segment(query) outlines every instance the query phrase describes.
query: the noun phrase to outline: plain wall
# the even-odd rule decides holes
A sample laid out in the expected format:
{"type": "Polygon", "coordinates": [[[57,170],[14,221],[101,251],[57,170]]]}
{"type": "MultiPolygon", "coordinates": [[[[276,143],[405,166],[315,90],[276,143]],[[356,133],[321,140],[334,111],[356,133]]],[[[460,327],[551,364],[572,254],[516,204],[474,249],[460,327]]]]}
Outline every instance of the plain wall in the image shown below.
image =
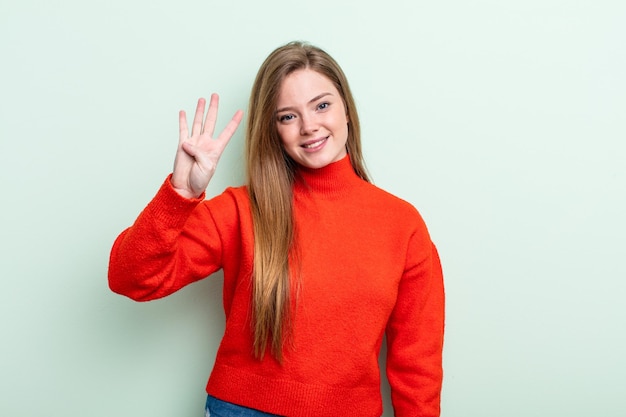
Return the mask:
{"type": "MultiPolygon", "coordinates": [[[[447,324],[442,417],[626,416],[626,335],[626,219],[626,3],[620,0],[385,1],[381,2],[323,0],[312,2],[180,0],[0,1],[0,169],[3,187],[0,222],[0,333],[0,416],[203,416],[205,385],[223,328],[219,273],[164,300],[140,304],[109,292],[106,278],[109,249],[116,235],[131,223],[171,170],[177,139],[177,111],[193,111],[197,97],[221,93],[221,127],[237,108],[245,108],[253,77],[265,56],[277,46],[294,39],[307,40],[330,51],[347,73],[360,111],[366,160],[377,185],[411,202],[421,211],[441,252],[447,288],[447,324]]],[[[243,136],[241,127],[225,154],[207,194],[214,195],[243,181],[243,136]]],[[[385,416],[393,416],[385,386],[385,416]]]]}

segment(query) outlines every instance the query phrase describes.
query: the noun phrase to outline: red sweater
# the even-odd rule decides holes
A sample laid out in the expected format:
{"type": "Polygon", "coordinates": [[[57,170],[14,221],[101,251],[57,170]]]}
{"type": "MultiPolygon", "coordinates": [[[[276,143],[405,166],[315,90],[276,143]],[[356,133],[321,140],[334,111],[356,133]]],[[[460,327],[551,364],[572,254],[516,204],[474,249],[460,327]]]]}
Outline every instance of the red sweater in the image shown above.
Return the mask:
{"type": "Polygon", "coordinates": [[[291,417],[304,417],[324,415],[344,417],[378,417],[382,412],[378,356],[385,332],[388,344],[387,373],[392,390],[392,401],[396,417],[439,417],[442,374],[442,351],[444,320],[444,290],[439,258],[421,217],[411,205],[360,179],[354,172],[347,157],[319,170],[300,169],[294,188],[294,216],[301,249],[300,286],[293,317],[293,344],[285,349],[283,365],[278,364],[269,353],[261,361],[253,358],[251,318],[251,270],[253,258],[253,232],[248,195],[245,187],[229,188],[222,194],[208,201],[184,199],[173,190],[168,179],[134,224],[117,238],[112,249],[109,270],[109,283],[112,290],[136,300],[150,300],[162,297],[223,268],[226,328],[207,387],[208,393],[222,400],[274,414],[291,417]]]}

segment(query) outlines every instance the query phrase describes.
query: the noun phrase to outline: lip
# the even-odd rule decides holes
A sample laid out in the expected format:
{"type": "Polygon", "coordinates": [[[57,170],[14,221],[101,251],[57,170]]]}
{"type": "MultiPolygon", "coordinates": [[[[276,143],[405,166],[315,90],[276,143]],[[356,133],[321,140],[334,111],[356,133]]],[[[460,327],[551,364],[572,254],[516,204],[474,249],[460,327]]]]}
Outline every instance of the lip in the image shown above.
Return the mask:
{"type": "Polygon", "coordinates": [[[326,137],[322,137],[314,139],[309,140],[305,142],[300,145],[306,152],[315,152],[319,150],[324,147],[324,146],[327,142],[329,138],[329,136],[324,136],[326,137]],[[316,143],[318,144],[312,147],[307,147],[309,146],[316,143]]]}

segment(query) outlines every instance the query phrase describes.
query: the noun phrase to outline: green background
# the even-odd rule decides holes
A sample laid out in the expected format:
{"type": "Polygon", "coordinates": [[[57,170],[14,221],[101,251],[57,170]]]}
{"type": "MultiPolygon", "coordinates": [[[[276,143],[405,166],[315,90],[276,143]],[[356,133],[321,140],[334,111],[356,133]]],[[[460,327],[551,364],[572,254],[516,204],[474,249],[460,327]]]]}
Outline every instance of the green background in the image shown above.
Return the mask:
{"type": "MultiPolygon", "coordinates": [[[[205,385],[223,328],[219,273],[164,300],[140,304],[111,293],[106,282],[108,253],[115,236],[131,223],[171,170],[177,139],[177,111],[193,111],[197,97],[221,93],[221,127],[237,108],[245,108],[252,79],[265,56],[277,46],[294,39],[307,40],[326,49],[340,62],[349,78],[362,117],[365,157],[376,184],[414,204],[422,213],[441,252],[448,296],[442,417],[626,416],[626,332],[626,220],[626,2],[615,0],[439,1],[312,1],[305,2],[198,0],[0,1],[0,170],[2,177],[0,229],[0,416],[103,416],[202,417],[205,385]]],[[[243,140],[241,127],[225,154],[207,194],[214,195],[243,181],[243,140]]],[[[386,417],[393,415],[384,385],[386,417]]]]}

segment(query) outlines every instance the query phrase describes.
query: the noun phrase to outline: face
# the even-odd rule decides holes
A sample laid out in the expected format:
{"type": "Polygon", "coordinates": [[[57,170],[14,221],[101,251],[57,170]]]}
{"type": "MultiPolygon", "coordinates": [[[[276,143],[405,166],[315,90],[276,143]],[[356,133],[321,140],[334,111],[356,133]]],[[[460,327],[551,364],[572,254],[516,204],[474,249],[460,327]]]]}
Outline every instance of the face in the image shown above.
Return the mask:
{"type": "Polygon", "coordinates": [[[328,78],[318,72],[308,69],[294,71],[283,80],[278,97],[276,117],[277,130],[286,153],[297,163],[308,168],[321,168],[346,156],[346,145],[348,134],[348,120],[344,102],[339,92],[328,78]]]}

